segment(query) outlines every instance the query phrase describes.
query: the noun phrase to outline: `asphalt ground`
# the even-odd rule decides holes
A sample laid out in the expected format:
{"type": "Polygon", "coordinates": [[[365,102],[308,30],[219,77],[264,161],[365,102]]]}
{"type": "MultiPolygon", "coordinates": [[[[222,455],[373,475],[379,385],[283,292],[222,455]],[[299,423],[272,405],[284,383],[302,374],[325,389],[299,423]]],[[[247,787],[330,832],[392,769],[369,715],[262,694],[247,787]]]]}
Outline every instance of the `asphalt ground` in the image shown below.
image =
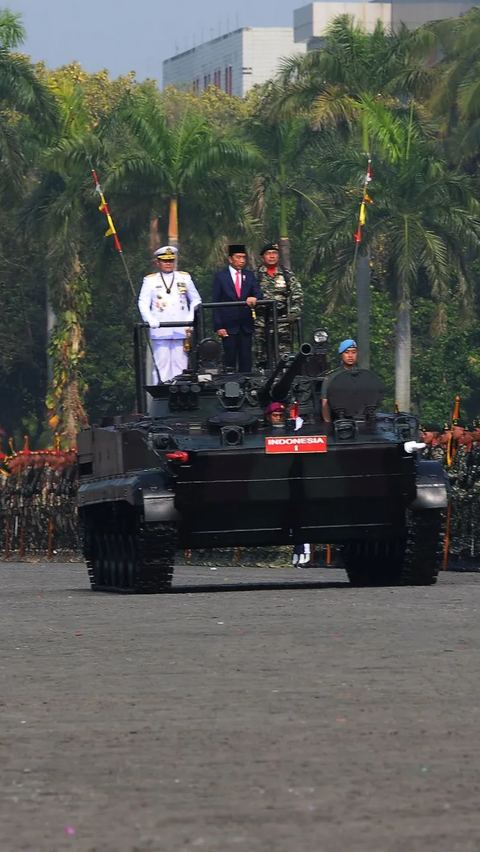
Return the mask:
{"type": "Polygon", "coordinates": [[[277,852],[444,852],[480,850],[480,575],[445,573],[434,588],[350,589],[340,571],[242,568],[177,568],[173,593],[156,597],[116,596],[89,592],[83,565],[2,563],[0,573],[0,849],[91,852],[270,850],[277,852]]]}

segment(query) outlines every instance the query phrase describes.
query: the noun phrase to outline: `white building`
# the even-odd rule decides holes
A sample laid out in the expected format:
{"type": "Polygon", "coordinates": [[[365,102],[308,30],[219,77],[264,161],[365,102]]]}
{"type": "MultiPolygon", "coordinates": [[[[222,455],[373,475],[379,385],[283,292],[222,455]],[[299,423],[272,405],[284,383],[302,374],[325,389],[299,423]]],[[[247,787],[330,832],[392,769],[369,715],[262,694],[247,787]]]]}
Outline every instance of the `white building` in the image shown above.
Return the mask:
{"type": "Polygon", "coordinates": [[[282,58],[307,51],[306,44],[295,44],[293,28],[240,28],[163,61],[163,86],[170,84],[179,87],[186,84],[193,87],[196,92],[214,85],[232,95],[243,97],[255,84],[262,84],[276,75],[282,58]]]}
{"type": "Polygon", "coordinates": [[[442,19],[458,17],[479,3],[462,0],[429,0],[414,2],[404,2],[404,0],[393,0],[387,3],[380,0],[338,2],[338,0],[325,0],[321,2],[314,2],[294,11],[294,34],[295,42],[305,44],[309,50],[321,47],[321,40],[330,21],[338,15],[346,14],[352,16],[358,24],[362,24],[368,31],[372,32],[378,20],[382,21],[386,28],[395,30],[403,23],[411,30],[425,23],[442,19]]]}

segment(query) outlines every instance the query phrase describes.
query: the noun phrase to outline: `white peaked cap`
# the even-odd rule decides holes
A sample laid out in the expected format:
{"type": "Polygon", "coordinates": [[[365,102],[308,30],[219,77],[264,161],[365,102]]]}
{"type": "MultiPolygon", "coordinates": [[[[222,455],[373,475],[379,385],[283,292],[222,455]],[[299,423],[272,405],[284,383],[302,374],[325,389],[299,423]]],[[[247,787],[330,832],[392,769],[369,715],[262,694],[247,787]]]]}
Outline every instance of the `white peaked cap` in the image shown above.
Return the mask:
{"type": "Polygon", "coordinates": [[[174,253],[175,257],[178,253],[178,249],[173,246],[168,245],[159,248],[154,252],[154,256],[158,258],[163,259],[163,255],[168,259],[174,259],[170,256],[174,253]]]}

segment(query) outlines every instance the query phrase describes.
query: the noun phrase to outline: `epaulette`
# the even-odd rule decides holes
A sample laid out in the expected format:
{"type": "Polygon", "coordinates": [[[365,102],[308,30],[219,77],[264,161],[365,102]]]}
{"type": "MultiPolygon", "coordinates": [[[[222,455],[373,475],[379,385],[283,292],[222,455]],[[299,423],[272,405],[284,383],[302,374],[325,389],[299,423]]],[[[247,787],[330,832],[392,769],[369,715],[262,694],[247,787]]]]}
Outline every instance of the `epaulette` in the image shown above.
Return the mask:
{"type": "Polygon", "coordinates": [[[189,273],[185,271],[177,270],[178,274],[185,275],[189,275],[189,273]]]}
{"type": "Polygon", "coordinates": [[[155,277],[158,273],[151,273],[147,275],[146,274],[145,278],[155,277]]]}

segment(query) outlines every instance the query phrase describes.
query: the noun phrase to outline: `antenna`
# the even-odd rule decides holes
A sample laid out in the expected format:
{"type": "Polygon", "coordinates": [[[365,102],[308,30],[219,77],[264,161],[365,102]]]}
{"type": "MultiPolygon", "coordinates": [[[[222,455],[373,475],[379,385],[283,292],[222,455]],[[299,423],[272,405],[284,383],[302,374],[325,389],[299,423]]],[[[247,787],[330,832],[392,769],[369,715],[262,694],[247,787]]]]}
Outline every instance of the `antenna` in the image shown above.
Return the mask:
{"type": "Polygon", "coordinates": [[[239,14],[237,9],[236,14],[236,29],[240,28],[239,27],[239,14]]]}
{"type": "Polygon", "coordinates": [[[229,22],[229,18],[227,15],[227,30],[226,30],[228,34],[230,27],[229,22]]]}

